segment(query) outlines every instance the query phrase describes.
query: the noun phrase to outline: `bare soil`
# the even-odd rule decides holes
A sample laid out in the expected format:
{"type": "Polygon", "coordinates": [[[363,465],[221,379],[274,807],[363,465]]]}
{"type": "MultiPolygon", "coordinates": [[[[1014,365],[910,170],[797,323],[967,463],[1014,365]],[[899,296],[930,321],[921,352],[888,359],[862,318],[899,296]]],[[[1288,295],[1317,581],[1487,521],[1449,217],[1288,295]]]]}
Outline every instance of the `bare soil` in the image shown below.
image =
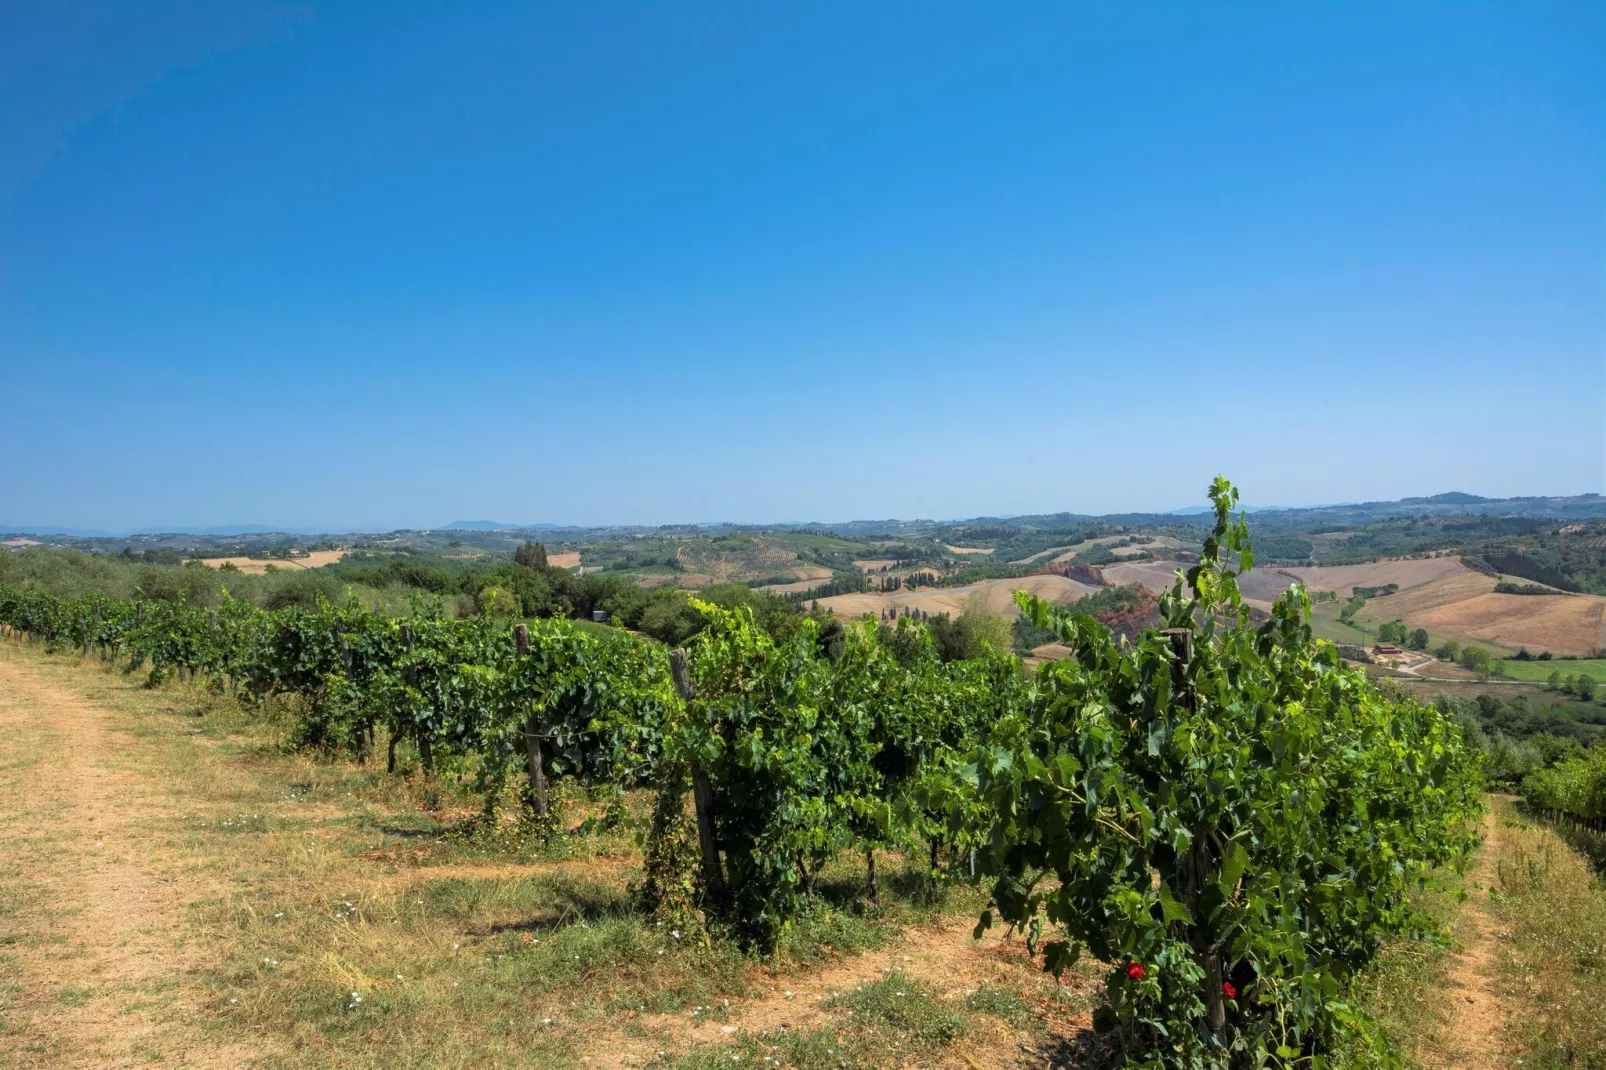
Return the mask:
{"type": "Polygon", "coordinates": [[[1504,836],[1499,822],[1491,817],[1485,821],[1485,841],[1470,876],[1475,885],[1456,923],[1457,950],[1449,969],[1451,1020],[1444,1034],[1444,1051],[1426,1054],[1443,1070],[1503,1070],[1517,1064],[1505,1044],[1509,1001],[1501,992],[1496,947],[1499,925],[1488,906],[1488,889],[1496,883],[1494,860],[1504,836]]]}

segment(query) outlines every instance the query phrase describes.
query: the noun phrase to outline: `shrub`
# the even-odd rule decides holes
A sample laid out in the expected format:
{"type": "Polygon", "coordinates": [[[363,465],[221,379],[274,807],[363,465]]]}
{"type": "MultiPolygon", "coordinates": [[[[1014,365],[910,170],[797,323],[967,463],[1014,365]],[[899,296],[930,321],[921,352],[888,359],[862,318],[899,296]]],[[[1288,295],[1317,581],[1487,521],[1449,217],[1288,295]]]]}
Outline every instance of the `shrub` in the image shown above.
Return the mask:
{"type": "Polygon", "coordinates": [[[1290,588],[1265,624],[1254,627],[1223,554],[1236,550],[1241,571],[1253,564],[1244,520],[1228,521],[1236,493],[1221,479],[1212,488],[1217,523],[1196,567],[1161,600],[1171,634],[1151,632],[1126,645],[1094,620],[1018,594],[1037,626],[1054,628],[1076,656],[1041,667],[1028,708],[1001,718],[974,759],[991,826],[984,861],[1000,916],[1020,927],[1056,974],[1073,963],[1082,948],[1112,965],[1094,1028],[1119,1034],[1130,1066],[1175,1068],[1268,1065],[1298,1053],[1315,1056],[1373,1034],[1348,998],[1351,985],[1388,935],[1412,928],[1407,895],[1438,866],[1461,864],[1475,840],[1471,822],[1482,806],[1478,755],[1463,745],[1459,725],[1435,708],[1387,699],[1310,632],[1303,588],[1290,588]]]}

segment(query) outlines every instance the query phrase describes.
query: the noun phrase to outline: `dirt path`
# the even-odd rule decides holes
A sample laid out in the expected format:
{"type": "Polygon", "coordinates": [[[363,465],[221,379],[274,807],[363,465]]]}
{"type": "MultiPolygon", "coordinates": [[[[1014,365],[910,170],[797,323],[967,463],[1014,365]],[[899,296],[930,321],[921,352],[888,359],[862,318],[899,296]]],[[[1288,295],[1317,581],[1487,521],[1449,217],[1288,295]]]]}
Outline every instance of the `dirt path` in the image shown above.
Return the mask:
{"type": "Polygon", "coordinates": [[[1504,839],[1500,822],[1491,816],[1484,823],[1485,840],[1470,876],[1474,886],[1458,921],[1456,935],[1460,945],[1448,971],[1452,1017],[1446,1030],[1444,1070],[1505,1070],[1515,1063],[1504,1041],[1509,1001],[1500,994],[1496,944],[1501,926],[1488,907],[1488,889],[1496,883],[1495,859],[1503,847],[1504,839]]]}
{"type": "Polygon", "coordinates": [[[972,975],[969,960],[979,956],[969,933],[974,922],[967,919],[962,925],[911,931],[909,940],[893,947],[846,957],[807,971],[773,977],[755,997],[726,1001],[719,1015],[707,1014],[713,1008],[693,1008],[690,1013],[649,1015],[638,1021],[646,1036],[622,1037],[599,1062],[603,1066],[630,1068],[648,1065],[667,1037],[682,1045],[713,1044],[727,1039],[739,1029],[753,1035],[780,1029],[808,1029],[830,1021],[840,1023],[840,1012],[834,1017],[824,1009],[825,1002],[860,983],[881,979],[890,971],[899,969],[943,987],[972,975]]]}
{"type": "MultiPolygon", "coordinates": [[[[971,939],[975,918],[965,917],[907,930],[903,941],[882,949],[834,958],[830,961],[769,976],[749,998],[725,1000],[721,1007],[695,1008],[679,1015],[647,1015],[632,1023],[635,1028],[612,1035],[584,1065],[632,1070],[651,1064],[667,1040],[679,1047],[710,1045],[730,1040],[739,1031],[754,1035],[784,1030],[801,1031],[844,1023],[843,1011],[826,1005],[861,984],[879,981],[898,973],[923,983],[941,998],[956,1003],[991,981],[1019,982],[1022,976],[1037,977],[1039,972],[1019,937],[1007,941],[997,927],[979,942],[971,939]]],[[[1020,1036],[1008,1030],[975,1031],[939,1057],[943,1066],[1019,1068],[1048,1065],[1043,1053],[1019,1042],[1020,1036]]],[[[1084,1013],[1066,1013],[1058,1024],[1067,1034],[1090,1028],[1091,1018],[1084,1013]]],[[[1074,988],[1087,987],[1079,977],[1068,973],[1065,983],[1074,988]]]]}
{"type": "Polygon", "coordinates": [[[141,741],[107,727],[107,714],[54,683],[48,676],[0,651],[0,856],[0,946],[5,946],[8,988],[3,999],[0,1067],[135,1067],[158,1061],[175,1066],[236,1066],[246,1053],[216,1048],[195,1032],[200,1000],[195,972],[203,954],[182,922],[195,893],[163,850],[180,815],[158,787],[130,768],[141,741]]]}

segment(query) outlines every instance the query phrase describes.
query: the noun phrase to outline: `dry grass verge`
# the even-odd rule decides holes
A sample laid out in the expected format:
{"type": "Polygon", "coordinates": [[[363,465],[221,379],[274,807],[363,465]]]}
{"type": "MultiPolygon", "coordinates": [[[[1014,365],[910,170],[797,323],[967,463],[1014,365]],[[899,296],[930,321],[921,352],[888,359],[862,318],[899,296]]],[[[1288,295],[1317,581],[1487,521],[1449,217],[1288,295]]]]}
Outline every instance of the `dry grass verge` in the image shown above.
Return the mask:
{"type": "Polygon", "coordinates": [[[1508,996],[1513,1010],[1510,1029],[1515,1043],[1525,1049],[1523,1064],[1526,1068],[1584,1070],[1606,1068],[1606,907],[1606,886],[1588,860],[1553,830],[1517,819],[1509,803],[1502,816],[1508,846],[1498,859],[1498,881],[1491,891],[1495,913],[1506,927],[1495,934],[1506,950],[1502,960],[1508,996]]]}

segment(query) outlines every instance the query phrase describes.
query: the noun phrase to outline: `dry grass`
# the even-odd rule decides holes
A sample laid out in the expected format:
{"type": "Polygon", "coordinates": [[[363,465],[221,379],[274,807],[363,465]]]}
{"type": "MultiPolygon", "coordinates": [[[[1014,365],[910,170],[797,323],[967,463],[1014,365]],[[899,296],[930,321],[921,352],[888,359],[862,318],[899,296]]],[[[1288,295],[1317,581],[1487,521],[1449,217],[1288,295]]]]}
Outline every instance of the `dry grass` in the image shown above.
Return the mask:
{"type": "Polygon", "coordinates": [[[1454,557],[1390,560],[1355,565],[1282,567],[1277,570],[1298,578],[1312,590],[1332,590],[1347,599],[1355,587],[1377,587],[1395,583],[1402,589],[1419,586],[1452,575],[1471,572],[1454,557]]]}
{"type": "Polygon", "coordinates": [[[567,569],[580,567],[581,563],[581,553],[577,551],[570,551],[566,552],[549,552],[547,556],[547,562],[550,567],[567,569]]]}
{"type": "MultiPolygon", "coordinates": [[[[1494,912],[1505,927],[1495,935],[1502,946],[1503,986],[1513,1009],[1509,1029],[1511,1047],[1525,1049],[1523,1065],[1528,1068],[1590,1070],[1606,1067],[1606,920],[1606,886],[1587,860],[1554,831],[1516,820],[1510,804],[1501,808],[1506,845],[1497,858],[1498,880],[1490,890],[1494,912]]],[[[1596,850],[1606,850],[1606,843],[1597,843],[1596,850]]]]}
{"type": "Polygon", "coordinates": [[[1485,593],[1411,617],[1411,623],[1435,633],[1463,636],[1470,639],[1563,654],[1587,655],[1606,648],[1606,597],[1579,595],[1520,595],[1485,593]]]}
{"type": "MultiPolygon", "coordinates": [[[[1606,887],[1588,859],[1555,831],[1519,820],[1520,803],[1497,796],[1484,829],[1485,840],[1466,884],[1470,894],[1458,907],[1449,893],[1429,891],[1417,900],[1430,919],[1450,920],[1453,944],[1448,948],[1424,941],[1399,941],[1387,947],[1362,984],[1367,1009],[1377,1016],[1408,1065],[1449,1070],[1488,1070],[1511,1067],[1545,1070],[1598,1070],[1606,1065],[1606,969],[1606,887]]],[[[1582,845],[1606,858],[1606,836],[1582,845]]]]}
{"type": "MultiPolygon", "coordinates": [[[[1363,1007],[1377,1018],[1391,1046],[1410,1067],[1455,1067],[1448,1047],[1457,1027],[1457,1003],[1450,979],[1453,956],[1452,944],[1444,939],[1400,938],[1386,945],[1359,983],[1363,1007]]],[[[1418,892],[1413,905],[1422,913],[1425,923],[1459,935],[1466,932],[1465,908],[1458,910],[1455,895],[1439,887],[1418,892]]]]}
{"type": "MultiPolygon", "coordinates": [[[[1534,651],[1547,650],[1560,654],[1588,654],[1606,644],[1606,598],[1588,595],[1511,595],[1494,593],[1495,578],[1459,566],[1438,578],[1391,595],[1370,599],[1358,618],[1372,626],[1381,621],[1402,619],[1411,627],[1425,627],[1435,639],[1453,638],[1460,642],[1515,649],[1525,646],[1534,651]]],[[[1293,573],[1313,570],[1285,570],[1293,573]]]]}
{"type": "Polygon", "coordinates": [[[796,593],[813,589],[821,586],[822,581],[815,579],[808,579],[787,583],[766,585],[755,589],[777,594],[796,593]]]}
{"type": "MultiPolygon", "coordinates": [[[[1050,554],[1055,554],[1053,560],[1057,563],[1066,563],[1071,561],[1079,554],[1095,546],[1124,542],[1130,536],[1124,535],[1111,535],[1086,540],[1074,546],[1040,552],[1023,559],[1020,563],[1030,563],[1050,554]]],[[[1151,536],[1151,542],[1127,546],[1112,546],[1111,552],[1117,558],[1133,557],[1141,554],[1181,548],[1185,545],[1179,540],[1170,536],[1151,536]]],[[[1175,568],[1175,562],[1171,562],[1170,567],[1175,568]]]]}
{"type": "Polygon", "coordinates": [[[346,549],[345,550],[314,551],[303,557],[284,559],[262,559],[240,556],[203,559],[206,565],[213,568],[221,568],[226,564],[231,564],[242,573],[260,574],[266,572],[269,567],[288,570],[313,569],[340,562],[347,555],[346,549]]]}
{"type": "Polygon", "coordinates": [[[827,580],[833,575],[829,568],[804,563],[793,549],[758,539],[736,549],[723,549],[713,544],[696,542],[683,543],[676,548],[675,555],[680,567],[686,570],[679,578],[680,586],[687,587],[786,576],[799,580],[827,580]]]}
{"type": "Polygon", "coordinates": [[[1140,585],[1157,592],[1169,589],[1174,584],[1178,561],[1148,561],[1124,563],[1101,566],[1101,571],[1107,583],[1113,586],[1140,585]]]}
{"type": "MultiPolygon", "coordinates": [[[[1426,628],[1435,641],[1448,639],[1512,650],[1525,646],[1534,651],[1548,650],[1558,654],[1587,655],[1606,646],[1606,598],[1589,595],[1510,595],[1494,593],[1496,578],[1463,567],[1457,558],[1432,558],[1347,566],[1284,567],[1253,570],[1240,581],[1247,601],[1264,609],[1297,577],[1313,590],[1333,591],[1346,600],[1355,586],[1401,585],[1397,593],[1370,599],[1357,618],[1371,629],[1383,621],[1402,620],[1410,627],[1426,628]]],[[[1106,566],[1103,573],[1110,583],[1140,582],[1152,588],[1169,585],[1169,572],[1152,563],[1106,566]]]]}
{"type": "Polygon", "coordinates": [[[1034,575],[1021,578],[989,580],[959,587],[901,590],[885,594],[868,592],[840,595],[819,600],[822,607],[830,607],[837,615],[851,619],[869,614],[877,617],[892,607],[921,610],[929,614],[947,613],[956,617],[972,595],[981,594],[988,612],[1013,619],[1017,613],[1013,600],[1013,591],[1026,590],[1056,604],[1068,604],[1098,589],[1063,576],[1051,575],[1034,575]]]}

